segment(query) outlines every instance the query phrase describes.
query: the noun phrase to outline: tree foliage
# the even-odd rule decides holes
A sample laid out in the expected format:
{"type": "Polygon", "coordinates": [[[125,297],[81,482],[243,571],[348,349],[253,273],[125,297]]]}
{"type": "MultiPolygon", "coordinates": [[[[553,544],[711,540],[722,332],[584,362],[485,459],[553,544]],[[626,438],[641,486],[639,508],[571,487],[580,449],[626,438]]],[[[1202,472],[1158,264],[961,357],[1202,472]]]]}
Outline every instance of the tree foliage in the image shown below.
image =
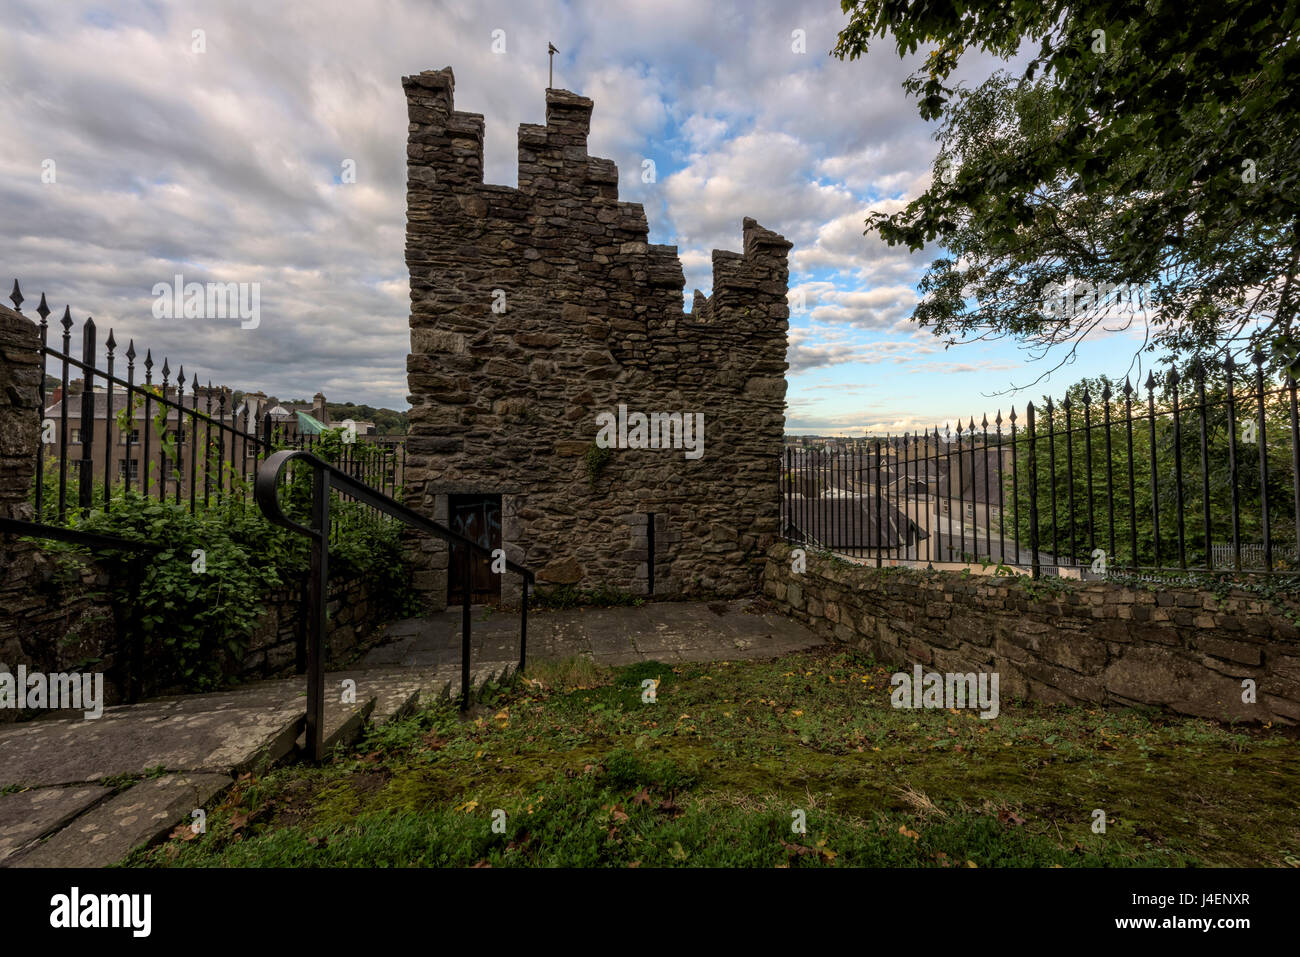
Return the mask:
{"type": "Polygon", "coordinates": [[[1146,348],[1174,362],[1221,351],[1237,355],[1261,349],[1274,364],[1297,354],[1297,266],[1300,261],[1300,115],[1291,79],[1300,69],[1297,3],[1188,4],[1171,0],[1102,0],[1084,5],[1056,0],[982,0],[940,5],[927,0],[842,0],[849,18],[832,53],[851,60],[866,53],[871,39],[889,35],[899,56],[933,45],[925,64],[903,84],[924,118],[942,121],[935,182],[899,213],[871,215],[866,230],[915,250],[937,241],[949,252],[928,269],[915,319],[951,341],[1011,335],[1045,351],[1064,345],[1068,356],[1084,337],[1115,326],[1142,323],[1146,348]],[[1108,304],[1094,301],[1070,316],[1044,314],[1053,285],[1073,282],[1147,288],[1151,309],[1118,318],[1108,304]],[[973,90],[951,81],[963,54],[974,49],[1006,58],[1029,52],[1029,64],[1020,79],[1001,71],[973,90]]]}

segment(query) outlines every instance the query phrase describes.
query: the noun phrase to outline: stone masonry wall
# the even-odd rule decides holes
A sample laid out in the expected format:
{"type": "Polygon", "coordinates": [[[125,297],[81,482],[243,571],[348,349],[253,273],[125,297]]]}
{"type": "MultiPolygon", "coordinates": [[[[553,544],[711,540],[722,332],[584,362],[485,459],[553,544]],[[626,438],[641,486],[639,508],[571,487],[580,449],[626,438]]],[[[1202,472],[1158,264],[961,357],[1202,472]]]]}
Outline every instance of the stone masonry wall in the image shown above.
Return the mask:
{"type": "MultiPolygon", "coordinates": [[[[615,164],[587,154],[592,101],[563,90],[546,91],[546,125],[520,125],[518,188],[483,184],[483,116],[454,110],[452,70],[448,68],[403,78],[409,108],[407,260],[411,284],[410,425],[407,472],[408,501],[438,520],[446,520],[449,493],[500,494],[506,556],[539,572],[539,584],[607,585],[644,595],[647,588],[647,512],[656,514],[655,594],[741,594],[755,590],[764,555],[779,530],[779,468],[784,409],[789,242],[747,218],[743,223],[743,252],[713,252],[713,296],[697,294],[690,314],[683,310],[684,275],[674,246],[650,245],[643,206],[618,201],[615,164]],[[704,457],[688,461],[681,449],[617,449],[591,485],[585,463],[596,437],[598,412],[616,412],[620,402],[631,412],[704,413],[704,457]]],[[[416,581],[434,608],[446,602],[446,549],[430,539],[416,581]]],[[[503,579],[503,599],[518,591],[515,575],[503,579]]]]}
{"type": "MultiPolygon", "coordinates": [[[[37,544],[0,534],[0,670],[13,670],[19,663],[40,671],[63,671],[85,660],[102,659],[111,667],[114,624],[112,609],[104,596],[107,577],[92,565],[70,560],[61,563],[48,556],[37,544]]],[[[32,521],[35,512],[28,499],[35,473],[35,457],[40,437],[38,330],[34,322],[7,307],[0,306],[0,517],[32,521]]],[[[12,709],[0,709],[0,723],[17,717],[12,709]]]]}
{"type": "Polygon", "coordinates": [[[906,569],[877,569],[807,554],[805,573],[791,573],[790,547],[780,542],[769,549],[762,590],[783,611],[810,625],[819,635],[859,647],[892,666],[922,665],[937,672],[999,672],[1002,698],[1021,697],[1051,704],[1101,703],[1160,706],[1176,712],[1221,720],[1300,723],[1300,642],[1296,626],[1279,608],[1239,589],[1220,599],[1208,592],[1188,588],[1136,589],[1112,582],[1071,582],[1058,590],[1041,583],[906,569]],[[1256,681],[1256,704],[1242,703],[1243,679],[1256,681]]]}

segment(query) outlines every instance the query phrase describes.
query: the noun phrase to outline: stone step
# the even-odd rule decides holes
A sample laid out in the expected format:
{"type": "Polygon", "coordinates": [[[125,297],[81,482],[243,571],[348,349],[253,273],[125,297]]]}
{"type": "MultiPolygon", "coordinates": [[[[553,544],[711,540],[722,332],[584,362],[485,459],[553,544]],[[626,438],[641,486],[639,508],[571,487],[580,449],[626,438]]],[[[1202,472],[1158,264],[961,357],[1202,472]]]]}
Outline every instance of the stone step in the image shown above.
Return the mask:
{"type": "MultiPolygon", "coordinates": [[[[138,846],[149,844],[168,835],[179,822],[192,820],[191,814],[233,784],[230,775],[207,773],[175,773],[141,781],[106,800],[97,801],[46,839],[30,842],[1,862],[0,866],[44,868],[53,867],[105,867],[120,860],[138,846]]],[[[39,796],[38,791],[5,797],[39,796]]],[[[78,799],[72,796],[59,796],[70,803],[78,799]]]]}

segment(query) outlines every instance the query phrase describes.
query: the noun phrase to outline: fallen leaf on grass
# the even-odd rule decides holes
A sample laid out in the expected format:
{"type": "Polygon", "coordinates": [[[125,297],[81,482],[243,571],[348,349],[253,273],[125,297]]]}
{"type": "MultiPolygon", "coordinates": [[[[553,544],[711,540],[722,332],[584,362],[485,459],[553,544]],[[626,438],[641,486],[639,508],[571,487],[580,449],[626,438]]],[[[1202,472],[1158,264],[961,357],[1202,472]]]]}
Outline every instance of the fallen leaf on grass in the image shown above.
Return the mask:
{"type": "Polygon", "coordinates": [[[674,818],[682,816],[685,812],[680,806],[675,803],[671,797],[667,797],[658,806],[659,810],[670,815],[670,817],[674,818]]]}
{"type": "Polygon", "coordinates": [[[1001,824],[1008,826],[1021,826],[1027,822],[1013,811],[1003,810],[998,812],[998,819],[1001,824]]]}
{"type": "Polygon", "coordinates": [[[177,839],[187,842],[194,840],[199,836],[199,832],[195,831],[192,824],[187,822],[183,822],[177,826],[169,836],[172,839],[177,839]]]}

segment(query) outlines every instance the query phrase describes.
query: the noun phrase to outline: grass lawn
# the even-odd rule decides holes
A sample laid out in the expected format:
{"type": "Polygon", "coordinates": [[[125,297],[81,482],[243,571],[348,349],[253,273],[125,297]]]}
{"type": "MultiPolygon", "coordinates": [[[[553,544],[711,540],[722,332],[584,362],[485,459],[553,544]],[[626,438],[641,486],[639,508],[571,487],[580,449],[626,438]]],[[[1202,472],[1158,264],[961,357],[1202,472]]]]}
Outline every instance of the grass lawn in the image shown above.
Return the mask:
{"type": "Polygon", "coordinates": [[[824,649],[774,660],[600,669],[583,660],[539,664],[506,688],[490,688],[466,717],[444,704],[392,723],[318,767],[288,766],[241,780],[208,817],[205,835],[182,826],[170,840],[127,858],[134,866],[979,866],[1300,866],[1300,751],[1294,735],[1281,729],[1237,728],[1145,711],[1040,707],[1003,700],[1000,717],[984,721],[975,710],[894,710],[889,701],[889,670],[844,649],[824,649]],[[646,678],[659,680],[655,703],[641,702],[646,678]],[[1105,833],[1094,833],[1094,808],[1106,812],[1105,833]]]}

